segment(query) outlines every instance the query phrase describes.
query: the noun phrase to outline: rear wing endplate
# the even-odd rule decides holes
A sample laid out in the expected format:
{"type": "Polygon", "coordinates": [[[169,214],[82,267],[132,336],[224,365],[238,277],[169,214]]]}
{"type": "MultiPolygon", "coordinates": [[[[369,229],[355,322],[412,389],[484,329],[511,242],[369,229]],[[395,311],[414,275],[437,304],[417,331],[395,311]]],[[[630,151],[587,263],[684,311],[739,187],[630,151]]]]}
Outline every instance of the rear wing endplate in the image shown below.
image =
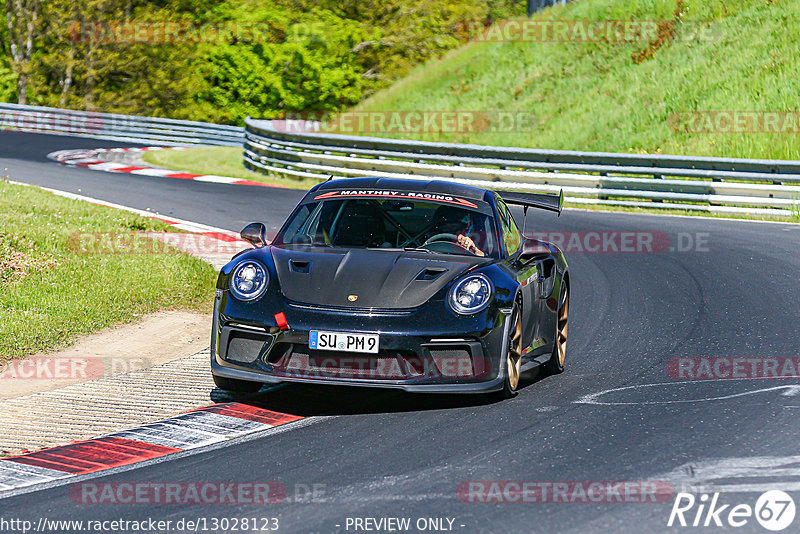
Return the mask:
{"type": "Polygon", "coordinates": [[[534,193],[514,192],[497,192],[506,204],[511,204],[524,206],[525,208],[532,207],[543,209],[555,212],[560,216],[563,206],[564,199],[563,188],[558,195],[534,193]]]}

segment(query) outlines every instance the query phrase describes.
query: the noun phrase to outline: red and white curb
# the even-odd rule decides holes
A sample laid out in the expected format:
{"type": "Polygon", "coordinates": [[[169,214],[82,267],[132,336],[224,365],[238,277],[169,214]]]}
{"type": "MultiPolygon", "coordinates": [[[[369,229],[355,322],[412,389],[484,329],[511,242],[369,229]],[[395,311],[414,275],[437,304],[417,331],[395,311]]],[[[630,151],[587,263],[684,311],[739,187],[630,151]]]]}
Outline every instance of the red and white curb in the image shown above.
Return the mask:
{"type": "Polygon", "coordinates": [[[223,442],[302,420],[305,417],[272,411],[255,405],[238,402],[230,402],[205,407],[174,417],[101,437],[0,460],[0,498],[5,493],[27,487],[131,465],[223,442]]]}
{"type": "Polygon", "coordinates": [[[216,183],[273,187],[281,188],[286,186],[264,183],[251,180],[215,175],[206,175],[142,166],[133,166],[128,164],[103,160],[103,154],[118,152],[140,152],[162,150],[184,150],[190,147],[144,147],[142,148],[128,148],[60,150],[46,155],[50,159],[68,165],[82,167],[93,170],[180,179],[216,183]]]}
{"type": "MultiPolygon", "coordinates": [[[[65,479],[133,465],[196,449],[210,446],[305,419],[305,417],[277,412],[242,402],[228,402],[200,408],[181,415],[93,439],[56,447],[18,456],[0,459],[0,498],[26,488],[42,484],[57,483],[65,479]]],[[[98,205],[119,209],[160,220],[182,230],[236,245],[250,248],[250,244],[238,239],[235,233],[222,229],[166,216],[50,188],[41,188],[63,197],[85,201],[98,205]]],[[[31,185],[18,182],[10,182],[19,185],[31,185]]]]}

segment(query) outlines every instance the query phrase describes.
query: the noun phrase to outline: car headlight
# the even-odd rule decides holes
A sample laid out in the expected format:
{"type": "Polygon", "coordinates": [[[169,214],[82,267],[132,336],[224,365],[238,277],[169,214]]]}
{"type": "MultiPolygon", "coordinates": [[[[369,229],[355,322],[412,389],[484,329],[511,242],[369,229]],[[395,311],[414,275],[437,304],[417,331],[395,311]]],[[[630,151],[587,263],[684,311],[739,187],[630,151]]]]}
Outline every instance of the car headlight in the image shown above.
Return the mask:
{"type": "Polygon", "coordinates": [[[233,271],[230,281],[230,288],[233,296],[242,301],[251,301],[261,296],[264,292],[267,286],[268,280],[268,275],[266,270],[260,263],[251,260],[247,260],[240,263],[233,271]]]}
{"type": "Polygon", "coordinates": [[[457,313],[467,315],[476,313],[484,309],[488,304],[491,298],[493,291],[493,287],[491,281],[485,276],[480,274],[465,277],[454,285],[449,294],[449,303],[452,309],[457,313]]]}

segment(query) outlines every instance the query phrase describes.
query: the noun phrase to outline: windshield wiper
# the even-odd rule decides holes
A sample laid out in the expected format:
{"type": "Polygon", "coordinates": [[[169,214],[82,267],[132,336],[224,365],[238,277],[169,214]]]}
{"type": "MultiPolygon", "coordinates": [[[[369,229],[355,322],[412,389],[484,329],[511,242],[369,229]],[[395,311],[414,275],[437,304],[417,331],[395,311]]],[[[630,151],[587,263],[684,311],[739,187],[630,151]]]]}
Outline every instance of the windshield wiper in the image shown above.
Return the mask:
{"type": "Polygon", "coordinates": [[[325,243],[323,242],[321,243],[291,243],[292,246],[300,246],[319,247],[333,247],[333,245],[329,243],[325,243]]]}
{"type": "Polygon", "coordinates": [[[400,250],[408,252],[412,252],[433,253],[433,251],[424,248],[408,247],[366,247],[367,250],[392,251],[400,251],[400,250]]]}

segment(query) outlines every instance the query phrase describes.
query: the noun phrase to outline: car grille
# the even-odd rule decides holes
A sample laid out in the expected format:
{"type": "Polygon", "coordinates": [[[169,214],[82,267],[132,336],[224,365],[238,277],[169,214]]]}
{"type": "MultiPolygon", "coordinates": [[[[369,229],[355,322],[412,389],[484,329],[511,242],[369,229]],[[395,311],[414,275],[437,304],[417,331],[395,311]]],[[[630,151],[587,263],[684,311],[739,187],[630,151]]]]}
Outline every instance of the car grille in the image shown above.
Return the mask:
{"type": "Polygon", "coordinates": [[[370,308],[351,306],[347,307],[343,306],[335,306],[303,303],[294,301],[288,301],[288,305],[292,308],[332,313],[344,313],[351,316],[368,316],[372,317],[377,316],[408,316],[414,314],[418,308],[401,308],[397,309],[391,308],[370,308]]]}

